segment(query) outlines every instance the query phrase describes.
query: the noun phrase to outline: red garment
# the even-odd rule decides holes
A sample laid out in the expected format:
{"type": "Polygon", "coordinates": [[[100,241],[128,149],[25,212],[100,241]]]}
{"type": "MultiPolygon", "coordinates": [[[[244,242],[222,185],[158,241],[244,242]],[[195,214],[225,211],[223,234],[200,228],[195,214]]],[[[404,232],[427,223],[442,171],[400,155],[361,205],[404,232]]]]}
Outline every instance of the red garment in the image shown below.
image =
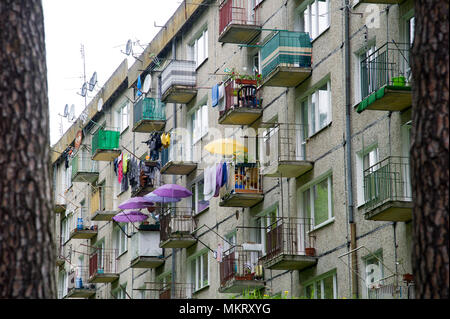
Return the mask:
{"type": "Polygon", "coordinates": [[[123,162],[121,159],[118,165],[118,180],[119,184],[121,184],[123,176],[123,162]]]}

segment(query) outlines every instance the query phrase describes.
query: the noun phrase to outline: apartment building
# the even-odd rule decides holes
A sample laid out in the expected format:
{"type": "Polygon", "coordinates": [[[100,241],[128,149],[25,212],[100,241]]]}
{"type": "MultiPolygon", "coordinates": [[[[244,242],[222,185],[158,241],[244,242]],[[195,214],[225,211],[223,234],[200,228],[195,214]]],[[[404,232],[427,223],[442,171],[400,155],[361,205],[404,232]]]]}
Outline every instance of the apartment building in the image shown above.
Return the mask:
{"type": "Polygon", "coordinates": [[[273,298],[279,295],[298,298],[412,298],[411,239],[411,195],[409,173],[409,145],[411,118],[411,80],[409,62],[414,25],[413,1],[351,1],[346,11],[345,1],[315,0],[201,0],[194,2],[185,0],[132,66],[125,61],[117,68],[77,121],[53,147],[53,180],[56,221],[55,238],[58,255],[56,270],[59,298],[233,298],[255,290],[273,298]],[[139,198],[166,184],[178,184],[190,190],[193,195],[155,209],[139,209],[149,218],[142,222],[117,223],[112,218],[123,211],[118,206],[131,198],[139,198]],[[169,133],[171,139],[159,149],[152,147],[151,138],[169,133]]]}

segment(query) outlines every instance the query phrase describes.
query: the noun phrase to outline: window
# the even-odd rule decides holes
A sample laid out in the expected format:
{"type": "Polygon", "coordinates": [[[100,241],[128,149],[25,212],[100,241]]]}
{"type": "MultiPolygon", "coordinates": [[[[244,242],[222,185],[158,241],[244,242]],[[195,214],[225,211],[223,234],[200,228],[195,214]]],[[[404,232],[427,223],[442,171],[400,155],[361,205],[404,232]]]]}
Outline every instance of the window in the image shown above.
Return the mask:
{"type": "Polygon", "coordinates": [[[127,230],[127,223],[120,223],[116,228],[115,226],[114,235],[114,246],[119,256],[125,252],[127,251],[127,238],[126,234],[127,230]]]}
{"type": "Polygon", "coordinates": [[[194,214],[197,214],[202,212],[208,208],[209,208],[209,199],[208,201],[204,200],[204,180],[203,178],[199,181],[194,183],[191,187],[192,197],[191,195],[192,203],[192,209],[194,210],[194,214]]]}
{"type": "Polygon", "coordinates": [[[193,257],[189,258],[190,276],[191,283],[193,283],[194,289],[196,291],[205,287],[209,285],[209,267],[208,254],[208,250],[203,250],[197,255],[193,257]]]}
{"type": "Polygon", "coordinates": [[[334,219],[332,205],[332,176],[330,175],[326,177],[314,182],[312,186],[310,186],[302,191],[301,201],[303,217],[307,218],[311,218],[313,227],[314,228],[320,227],[321,225],[330,221],[334,219]]]}
{"type": "Polygon", "coordinates": [[[356,168],[357,172],[357,194],[358,206],[362,206],[365,202],[364,191],[364,170],[365,170],[379,162],[378,147],[376,146],[372,146],[357,154],[356,168]]]}
{"type": "Polygon", "coordinates": [[[301,102],[301,110],[302,124],[306,127],[308,127],[308,136],[311,136],[320,130],[328,125],[331,121],[331,86],[329,81],[321,86],[310,95],[301,102]]]}
{"type": "Polygon", "coordinates": [[[192,145],[194,144],[204,136],[207,134],[208,130],[208,107],[206,104],[199,107],[195,110],[194,110],[190,116],[190,124],[192,139],[192,145]]]}
{"type": "Polygon", "coordinates": [[[299,21],[300,31],[309,33],[311,38],[314,39],[322,33],[329,27],[330,23],[330,19],[329,10],[330,4],[329,0],[317,0],[313,1],[309,1],[305,8],[300,12],[299,21]]]}
{"type": "Polygon", "coordinates": [[[333,271],[326,274],[320,276],[306,283],[305,284],[305,297],[312,299],[337,299],[337,280],[336,273],[337,272],[333,271]]]}
{"type": "Polygon", "coordinates": [[[63,270],[59,273],[58,288],[58,299],[62,299],[63,298],[67,295],[68,289],[68,284],[67,286],[68,280],[67,272],[63,270]]]}
{"type": "Polygon", "coordinates": [[[120,285],[119,283],[119,288],[113,291],[113,295],[115,298],[116,299],[127,299],[126,288],[126,284],[120,285]]]}
{"type": "Polygon", "coordinates": [[[376,55],[374,54],[376,50],[375,45],[369,45],[363,52],[358,54],[358,60],[356,68],[357,72],[357,78],[356,83],[360,82],[359,90],[355,93],[357,94],[356,99],[360,101],[367,96],[376,89],[376,76],[377,72],[372,68],[377,67],[375,62],[371,62],[375,60],[376,55]],[[361,63],[366,60],[366,63],[361,63]],[[368,69],[370,65],[371,70],[368,69]]]}
{"type": "MultiPolygon", "coordinates": [[[[228,251],[232,248],[236,246],[236,231],[234,231],[230,233],[224,236],[224,237],[226,240],[225,242],[224,240],[223,252],[226,254],[228,254],[232,252],[233,251],[228,251]]],[[[234,252],[234,249],[233,250],[234,252]]]]}
{"type": "Polygon", "coordinates": [[[414,39],[415,23],[415,18],[413,15],[411,18],[407,19],[406,24],[406,31],[407,43],[409,43],[411,47],[412,47],[414,39]]]}
{"type": "Polygon", "coordinates": [[[278,203],[276,203],[269,207],[262,212],[258,214],[259,218],[256,220],[256,224],[257,228],[255,229],[253,233],[251,231],[251,237],[256,243],[261,244],[262,255],[265,255],[267,253],[266,250],[269,244],[271,248],[273,243],[267,243],[268,237],[268,233],[279,225],[279,212],[278,203]]]}
{"type": "Polygon", "coordinates": [[[99,196],[100,204],[99,202],[99,207],[100,211],[104,211],[106,208],[106,194],[105,181],[102,181],[98,186],[98,191],[100,192],[99,196]]]}
{"type": "Polygon", "coordinates": [[[129,124],[129,102],[125,102],[116,112],[116,127],[120,128],[119,129],[120,134],[121,133],[126,129],[128,128],[129,124]]]}
{"type": "Polygon", "coordinates": [[[65,182],[64,180],[65,184],[64,191],[68,189],[72,186],[72,165],[70,160],[69,163],[70,161],[69,167],[65,169],[65,176],[64,174],[65,182]]]}
{"type": "Polygon", "coordinates": [[[61,239],[63,244],[64,244],[68,241],[70,233],[70,229],[71,225],[69,222],[69,216],[73,216],[71,214],[61,221],[61,239]]]}
{"type": "Polygon", "coordinates": [[[205,30],[201,32],[199,36],[189,45],[189,50],[188,50],[191,60],[192,60],[196,61],[196,65],[197,67],[201,65],[208,57],[208,33],[206,28],[205,30]]]}

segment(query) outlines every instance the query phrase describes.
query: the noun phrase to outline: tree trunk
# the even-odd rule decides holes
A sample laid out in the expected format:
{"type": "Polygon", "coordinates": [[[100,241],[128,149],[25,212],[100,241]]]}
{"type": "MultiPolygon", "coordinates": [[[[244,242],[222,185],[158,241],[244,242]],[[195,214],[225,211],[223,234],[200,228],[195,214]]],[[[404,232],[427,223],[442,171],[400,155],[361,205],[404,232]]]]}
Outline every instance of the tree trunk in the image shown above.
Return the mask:
{"type": "Polygon", "coordinates": [[[448,120],[449,86],[449,24],[448,15],[449,5],[448,0],[429,1],[417,0],[415,4],[415,32],[412,58],[413,86],[411,163],[412,178],[413,210],[413,270],[416,287],[416,298],[449,298],[449,221],[448,217],[449,187],[449,124],[448,120]]]}
{"type": "Polygon", "coordinates": [[[47,73],[45,55],[43,12],[41,0],[0,0],[0,7],[0,184],[0,298],[55,298],[55,249],[52,234],[54,219],[51,207],[49,125],[49,116],[47,90],[47,73]]]}

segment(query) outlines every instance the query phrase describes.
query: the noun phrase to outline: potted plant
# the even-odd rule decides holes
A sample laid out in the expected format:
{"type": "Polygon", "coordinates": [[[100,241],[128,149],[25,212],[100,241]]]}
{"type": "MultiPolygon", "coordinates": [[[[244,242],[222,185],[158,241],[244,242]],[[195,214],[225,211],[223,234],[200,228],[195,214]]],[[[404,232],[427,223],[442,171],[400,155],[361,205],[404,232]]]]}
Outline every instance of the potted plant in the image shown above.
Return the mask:
{"type": "Polygon", "coordinates": [[[315,256],[315,248],[310,247],[306,247],[308,248],[305,248],[305,255],[308,256],[315,256]]]}
{"type": "Polygon", "coordinates": [[[404,275],[403,273],[403,281],[404,281],[409,284],[409,283],[413,281],[413,275],[409,273],[405,273],[404,275]]]}

